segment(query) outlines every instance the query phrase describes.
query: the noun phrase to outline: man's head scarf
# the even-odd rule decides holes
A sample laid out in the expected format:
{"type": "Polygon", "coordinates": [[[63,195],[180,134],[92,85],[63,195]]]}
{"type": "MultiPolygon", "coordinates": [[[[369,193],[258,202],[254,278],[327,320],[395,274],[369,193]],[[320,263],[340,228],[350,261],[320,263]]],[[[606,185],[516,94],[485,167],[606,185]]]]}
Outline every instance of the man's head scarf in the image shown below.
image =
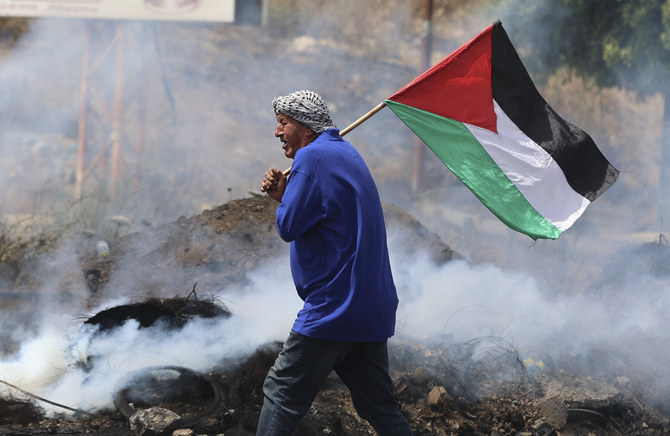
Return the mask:
{"type": "Polygon", "coordinates": [[[299,90],[285,96],[275,97],[272,103],[275,115],[284,114],[305,125],[317,133],[320,133],[330,128],[335,128],[334,124],[329,114],[328,108],[320,95],[312,91],[306,90],[299,90]]]}

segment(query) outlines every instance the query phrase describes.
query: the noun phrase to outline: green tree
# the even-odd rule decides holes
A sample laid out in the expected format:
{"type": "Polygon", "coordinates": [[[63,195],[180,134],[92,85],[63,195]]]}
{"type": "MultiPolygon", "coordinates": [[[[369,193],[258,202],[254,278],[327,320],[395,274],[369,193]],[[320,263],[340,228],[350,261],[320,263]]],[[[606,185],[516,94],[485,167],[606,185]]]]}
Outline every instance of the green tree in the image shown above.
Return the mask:
{"type": "Polygon", "coordinates": [[[659,207],[662,216],[670,217],[670,0],[505,0],[496,3],[503,6],[502,20],[514,25],[506,27],[532,75],[539,80],[545,79],[559,69],[567,67],[580,76],[593,78],[598,85],[605,87],[618,86],[636,92],[642,97],[659,93],[664,96],[661,173],[659,207]]]}

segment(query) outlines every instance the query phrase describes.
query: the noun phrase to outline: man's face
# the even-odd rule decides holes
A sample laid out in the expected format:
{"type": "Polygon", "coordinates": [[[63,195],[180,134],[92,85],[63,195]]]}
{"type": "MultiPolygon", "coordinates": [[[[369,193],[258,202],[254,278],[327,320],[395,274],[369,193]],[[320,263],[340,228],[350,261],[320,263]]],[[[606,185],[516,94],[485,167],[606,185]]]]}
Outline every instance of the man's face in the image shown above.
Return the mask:
{"type": "Polygon", "coordinates": [[[283,144],[282,148],[285,152],[285,156],[290,159],[293,159],[297,151],[311,142],[313,139],[314,132],[310,128],[288,116],[283,114],[277,114],[277,125],[275,131],[275,136],[278,137],[283,144]]]}

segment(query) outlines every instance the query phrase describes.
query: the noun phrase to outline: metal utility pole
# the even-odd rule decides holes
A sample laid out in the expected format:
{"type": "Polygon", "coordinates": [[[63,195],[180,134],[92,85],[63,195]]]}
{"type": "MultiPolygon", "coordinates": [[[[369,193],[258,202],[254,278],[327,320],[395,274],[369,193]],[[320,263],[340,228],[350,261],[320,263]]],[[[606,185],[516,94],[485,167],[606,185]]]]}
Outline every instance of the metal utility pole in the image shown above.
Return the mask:
{"type": "Polygon", "coordinates": [[[114,102],[114,113],[112,123],[112,130],[111,134],[112,146],[112,157],[111,170],[110,191],[111,197],[115,199],[117,186],[117,180],[119,176],[119,162],[121,151],[121,130],[123,102],[122,97],[123,86],[125,41],[123,27],[119,27],[117,31],[117,61],[116,82],[114,102]]]}
{"type": "Polygon", "coordinates": [[[86,26],[82,67],[80,116],[79,123],[78,154],[75,181],[75,200],[82,200],[85,182],[95,166],[99,168],[101,181],[106,179],[108,171],[107,166],[108,150],[111,146],[111,177],[109,181],[109,192],[112,198],[116,195],[116,187],[120,169],[120,162],[122,158],[121,137],[123,106],[122,98],[124,67],[125,38],[123,26],[115,23],[113,27],[114,31],[110,41],[105,45],[99,53],[93,52],[99,55],[92,63],[91,57],[92,51],[91,42],[92,34],[90,25],[86,26]],[[95,74],[101,66],[110,52],[116,49],[116,66],[115,71],[116,77],[112,103],[108,101],[107,93],[97,91],[93,78],[95,74]],[[98,118],[103,121],[103,125],[96,126],[98,131],[107,132],[111,125],[111,132],[102,135],[98,134],[96,140],[91,140],[88,127],[89,117],[89,110],[96,107],[98,111],[98,118]],[[111,112],[108,106],[113,106],[111,112]]]}
{"type": "Polygon", "coordinates": [[[83,53],[82,71],[81,86],[80,85],[81,93],[80,114],[78,130],[78,154],[75,177],[75,200],[81,200],[82,198],[84,175],[85,142],[86,128],[86,112],[88,97],[87,92],[88,88],[90,45],[90,28],[87,26],[85,31],[83,53]]]}
{"type": "MultiPolygon", "coordinates": [[[[431,67],[432,48],[433,38],[433,20],[432,22],[434,0],[425,0],[424,33],[422,41],[422,67],[421,71],[424,71],[431,67]]],[[[412,191],[417,192],[422,189],[423,185],[424,165],[426,147],[418,137],[415,137],[413,170],[412,173],[412,191]]]]}

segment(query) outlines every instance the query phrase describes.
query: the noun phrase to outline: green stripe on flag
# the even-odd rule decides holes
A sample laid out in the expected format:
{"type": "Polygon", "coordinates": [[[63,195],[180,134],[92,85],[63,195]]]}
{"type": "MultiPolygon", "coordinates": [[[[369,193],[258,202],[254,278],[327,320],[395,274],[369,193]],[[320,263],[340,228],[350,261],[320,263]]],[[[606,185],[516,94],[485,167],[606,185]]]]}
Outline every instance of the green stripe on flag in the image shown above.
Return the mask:
{"type": "Polygon", "coordinates": [[[533,238],[556,239],[562,232],[534,209],[518,189],[508,178],[468,129],[460,122],[389,100],[385,100],[386,104],[485,205],[495,215],[508,226],[533,238]]]}

